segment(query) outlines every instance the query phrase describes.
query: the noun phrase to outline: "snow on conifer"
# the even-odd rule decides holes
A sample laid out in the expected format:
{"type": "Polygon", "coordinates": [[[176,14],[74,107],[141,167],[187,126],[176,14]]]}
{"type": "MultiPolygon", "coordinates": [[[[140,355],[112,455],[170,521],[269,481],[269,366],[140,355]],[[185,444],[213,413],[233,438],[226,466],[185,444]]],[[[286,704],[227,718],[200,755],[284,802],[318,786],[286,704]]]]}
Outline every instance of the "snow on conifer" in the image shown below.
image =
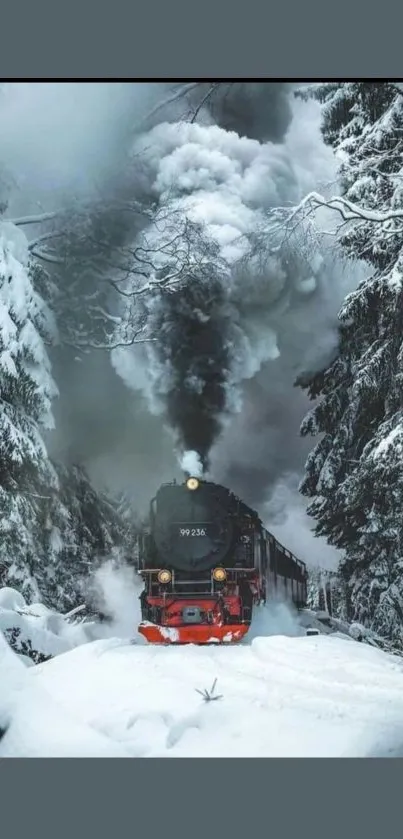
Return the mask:
{"type": "Polygon", "coordinates": [[[304,382],[310,396],[319,400],[302,425],[302,433],[321,434],[321,439],[308,459],[301,491],[312,499],[309,511],[317,520],[317,532],[346,551],[340,572],[348,585],[356,618],[401,644],[403,639],[403,521],[401,515],[403,500],[403,364],[403,97],[392,83],[329,83],[315,86],[315,95],[323,102],[323,131],[325,140],[333,146],[341,161],[340,178],[343,196],[363,208],[385,213],[402,209],[402,218],[396,215],[381,222],[365,218],[343,225],[339,230],[339,240],[347,256],[368,262],[368,277],[346,299],[339,314],[340,336],[338,356],[329,367],[304,382]]]}
{"type": "Polygon", "coordinates": [[[94,489],[83,467],[76,465],[67,467],[57,463],[56,468],[59,481],[59,492],[52,497],[51,502],[44,508],[43,533],[41,549],[43,570],[42,587],[46,602],[54,608],[65,611],[92,600],[92,593],[89,589],[89,580],[98,566],[117,552],[121,561],[126,561],[132,565],[136,563],[136,531],[130,519],[124,520],[116,503],[94,489]]]}
{"type": "Polygon", "coordinates": [[[48,454],[44,439],[45,431],[53,428],[52,401],[59,391],[53,379],[47,345],[57,336],[55,320],[40,292],[44,271],[30,258],[26,238],[19,228],[6,221],[0,225],[0,568],[0,584],[16,587],[28,601],[42,600],[50,607],[63,610],[74,608],[81,603],[91,571],[117,547],[132,560],[133,546],[133,531],[129,523],[124,524],[116,506],[95,490],[82,466],[53,463],[48,454]]]}
{"type": "Polygon", "coordinates": [[[20,230],[10,223],[1,223],[0,228],[0,508],[2,513],[0,523],[0,561],[3,569],[7,568],[7,580],[17,586],[25,594],[38,594],[37,575],[37,503],[40,498],[57,488],[57,476],[48,457],[42,435],[43,429],[53,427],[51,403],[57,392],[44,339],[54,328],[50,313],[33,285],[30,271],[26,238],[20,230]]]}

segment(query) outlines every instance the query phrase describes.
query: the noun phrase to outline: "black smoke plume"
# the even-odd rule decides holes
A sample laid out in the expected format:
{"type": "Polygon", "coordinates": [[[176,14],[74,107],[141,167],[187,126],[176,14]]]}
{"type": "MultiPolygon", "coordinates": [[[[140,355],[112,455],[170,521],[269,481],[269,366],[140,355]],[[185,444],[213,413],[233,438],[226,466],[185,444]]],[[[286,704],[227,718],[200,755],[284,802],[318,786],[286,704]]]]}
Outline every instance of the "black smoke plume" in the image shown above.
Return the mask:
{"type": "Polygon", "coordinates": [[[166,395],[166,411],[168,422],[177,433],[180,446],[184,451],[192,450],[198,453],[204,470],[208,470],[210,449],[220,433],[226,406],[226,387],[230,358],[228,342],[228,318],[225,312],[225,294],[220,282],[212,278],[208,284],[195,280],[179,292],[168,292],[162,296],[160,312],[155,325],[159,337],[156,352],[162,366],[170,370],[168,391],[166,395]]]}
{"type": "Polygon", "coordinates": [[[200,89],[194,92],[192,98],[197,108],[197,103],[204,99],[206,108],[216,124],[228,131],[234,131],[239,135],[255,139],[261,142],[271,141],[277,143],[282,142],[292,118],[292,110],[290,104],[290,93],[292,85],[286,82],[239,82],[234,81],[215,84],[207,83],[200,84],[200,89]]]}

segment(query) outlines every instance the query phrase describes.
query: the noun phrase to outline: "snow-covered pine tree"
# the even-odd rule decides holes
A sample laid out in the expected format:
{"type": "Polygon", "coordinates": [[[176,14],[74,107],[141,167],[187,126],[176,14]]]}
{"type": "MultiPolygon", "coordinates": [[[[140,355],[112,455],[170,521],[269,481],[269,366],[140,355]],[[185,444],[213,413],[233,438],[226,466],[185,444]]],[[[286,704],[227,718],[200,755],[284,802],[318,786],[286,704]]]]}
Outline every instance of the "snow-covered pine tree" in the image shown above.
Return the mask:
{"type": "Polygon", "coordinates": [[[52,376],[46,342],[54,338],[56,331],[52,315],[38,290],[43,280],[43,273],[29,257],[26,238],[19,228],[3,221],[0,225],[0,553],[1,584],[17,588],[27,600],[42,599],[50,606],[63,610],[77,605],[83,594],[83,585],[93,567],[118,546],[127,555],[133,552],[133,531],[109,501],[94,490],[85,472],[79,466],[65,467],[50,461],[43,438],[45,430],[53,427],[51,403],[58,391],[52,376]]]}
{"type": "Polygon", "coordinates": [[[319,596],[321,584],[320,569],[319,567],[310,567],[309,571],[307,587],[307,604],[308,608],[315,610],[319,610],[320,605],[319,602],[319,596]]]}
{"type": "Polygon", "coordinates": [[[400,643],[403,630],[403,462],[402,455],[403,427],[403,94],[395,83],[353,83],[316,84],[314,93],[323,104],[323,130],[325,141],[332,145],[341,159],[341,184],[344,197],[369,210],[402,212],[382,222],[362,219],[340,230],[340,242],[348,256],[369,262],[368,278],[345,301],[340,312],[340,339],[338,355],[330,366],[303,383],[311,397],[320,401],[302,423],[302,433],[321,434],[321,439],[308,459],[301,491],[313,499],[308,510],[317,520],[316,532],[346,550],[340,573],[348,587],[356,618],[400,643]]]}
{"type": "Polygon", "coordinates": [[[38,596],[38,575],[40,571],[38,560],[37,523],[37,506],[57,485],[57,477],[48,456],[41,431],[52,426],[51,402],[57,391],[52,375],[44,337],[51,334],[53,325],[51,315],[43,301],[34,289],[30,273],[27,243],[24,234],[9,222],[0,224],[0,512],[0,561],[3,568],[7,568],[7,583],[19,589],[24,596],[38,596]]]}
{"type": "Polygon", "coordinates": [[[42,591],[45,603],[61,611],[66,611],[86,601],[91,578],[98,565],[118,552],[120,561],[134,564],[137,546],[136,529],[131,520],[124,520],[115,503],[94,489],[84,469],[77,465],[66,467],[56,463],[55,468],[59,483],[59,489],[47,503],[43,503],[38,519],[42,533],[43,581],[42,591]]]}
{"type": "Polygon", "coordinates": [[[308,581],[307,604],[310,609],[322,611],[328,611],[332,617],[348,620],[349,615],[349,605],[347,599],[347,594],[345,585],[340,575],[333,571],[328,571],[318,566],[310,566],[308,573],[308,581]]]}

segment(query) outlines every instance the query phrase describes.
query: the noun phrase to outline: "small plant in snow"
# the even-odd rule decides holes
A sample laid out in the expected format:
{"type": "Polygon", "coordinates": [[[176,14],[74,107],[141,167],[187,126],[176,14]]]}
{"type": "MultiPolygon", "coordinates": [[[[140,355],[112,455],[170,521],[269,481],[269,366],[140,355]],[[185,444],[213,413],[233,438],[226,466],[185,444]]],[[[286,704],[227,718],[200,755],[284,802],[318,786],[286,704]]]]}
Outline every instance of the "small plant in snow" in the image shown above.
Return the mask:
{"type": "Polygon", "coordinates": [[[205,702],[215,701],[223,698],[222,695],[215,695],[215,690],[217,681],[217,677],[214,682],[209,692],[206,688],[202,691],[197,689],[196,690],[203,698],[205,702]]]}

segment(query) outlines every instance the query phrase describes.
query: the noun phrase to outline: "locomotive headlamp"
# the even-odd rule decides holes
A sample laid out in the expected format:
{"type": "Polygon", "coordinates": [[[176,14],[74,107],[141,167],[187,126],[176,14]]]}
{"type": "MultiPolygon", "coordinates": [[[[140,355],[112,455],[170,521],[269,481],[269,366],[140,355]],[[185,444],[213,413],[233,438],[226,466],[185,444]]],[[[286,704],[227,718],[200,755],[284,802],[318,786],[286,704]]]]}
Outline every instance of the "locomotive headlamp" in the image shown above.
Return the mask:
{"type": "Polygon", "coordinates": [[[196,478],[192,477],[191,477],[187,480],[186,484],[187,488],[192,491],[196,490],[199,486],[199,482],[196,478]]]}
{"type": "Polygon", "coordinates": [[[164,569],[159,571],[158,576],[158,581],[162,584],[167,584],[171,581],[172,577],[172,575],[170,571],[166,569],[164,569]]]}
{"type": "Polygon", "coordinates": [[[218,567],[212,571],[213,579],[217,582],[223,582],[226,578],[226,572],[224,568],[218,567]]]}

